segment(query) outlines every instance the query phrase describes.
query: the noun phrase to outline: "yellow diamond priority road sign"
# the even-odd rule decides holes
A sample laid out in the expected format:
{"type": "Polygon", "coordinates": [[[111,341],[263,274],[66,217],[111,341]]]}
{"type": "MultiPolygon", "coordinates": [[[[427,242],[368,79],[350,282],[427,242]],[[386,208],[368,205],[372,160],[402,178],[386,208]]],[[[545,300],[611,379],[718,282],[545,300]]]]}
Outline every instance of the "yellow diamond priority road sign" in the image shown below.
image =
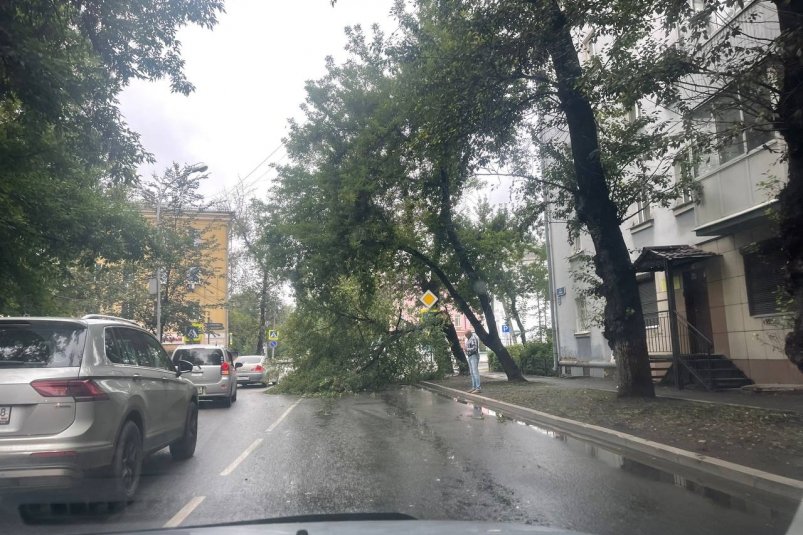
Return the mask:
{"type": "Polygon", "coordinates": [[[438,300],[438,297],[431,291],[427,290],[420,298],[420,300],[427,308],[431,308],[438,300]]]}

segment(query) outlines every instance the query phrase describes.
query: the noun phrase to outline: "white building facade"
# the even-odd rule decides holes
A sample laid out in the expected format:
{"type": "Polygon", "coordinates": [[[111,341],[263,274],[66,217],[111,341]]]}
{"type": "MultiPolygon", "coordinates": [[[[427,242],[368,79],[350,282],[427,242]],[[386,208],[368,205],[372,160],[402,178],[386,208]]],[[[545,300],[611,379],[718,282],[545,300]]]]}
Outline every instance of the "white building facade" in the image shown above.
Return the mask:
{"type": "MultiPolygon", "coordinates": [[[[721,380],[707,385],[716,388],[738,387],[748,382],[803,384],[803,375],[786,357],[782,350],[787,330],[777,300],[783,277],[783,257],[777,244],[776,193],[765,184],[785,179],[786,169],[779,156],[783,151],[782,140],[771,132],[746,129],[738,139],[708,155],[693,171],[700,194],[683,196],[668,208],[640,204],[632,208],[637,214],[621,226],[635,265],[647,330],[647,338],[656,380],[660,380],[677,357],[689,359],[689,381],[693,383],[697,359],[709,366],[734,366],[739,373],[723,373],[721,380]]],[[[554,304],[553,311],[557,357],[564,373],[601,375],[611,367],[612,353],[596,321],[602,304],[584,295],[582,284],[572,275],[595,250],[588,234],[571,241],[566,223],[553,216],[547,224],[554,304]]],[[[777,18],[770,2],[751,2],[727,14],[744,25],[755,24],[765,38],[778,34],[777,18]]],[[[693,114],[710,118],[714,126],[720,120],[710,102],[701,102],[693,114]]],[[[749,123],[750,117],[742,110],[731,110],[733,120],[749,123]]]]}

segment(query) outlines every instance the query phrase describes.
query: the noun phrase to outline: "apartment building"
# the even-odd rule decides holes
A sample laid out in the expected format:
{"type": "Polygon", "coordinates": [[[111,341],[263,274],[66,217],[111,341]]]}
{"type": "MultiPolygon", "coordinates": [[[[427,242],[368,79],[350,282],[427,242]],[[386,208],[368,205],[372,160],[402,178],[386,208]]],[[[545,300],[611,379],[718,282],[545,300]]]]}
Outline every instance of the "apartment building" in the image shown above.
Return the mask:
{"type": "MultiPolygon", "coordinates": [[[[187,299],[198,303],[203,311],[195,320],[192,327],[193,332],[165,331],[162,341],[164,346],[170,350],[183,343],[200,343],[216,345],[228,345],[229,337],[228,309],[226,305],[229,288],[230,241],[233,213],[225,211],[203,210],[185,210],[179,216],[195,236],[196,247],[202,250],[205,260],[205,268],[210,274],[204,278],[193,274],[190,266],[186,282],[188,292],[187,299]],[[196,338],[190,338],[187,334],[197,334],[196,338]]],[[[152,210],[143,210],[143,216],[152,223],[156,223],[156,212],[152,210]]]]}
{"type": "MultiPolygon", "coordinates": [[[[784,356],[785,318],[776,302],[783,279],[783,259],[777,243],[776,192],[766,184],[782,182],[787,173],[780,155],[783,151],[782,140],[772,132],[747,128],[736,139],[699,159],[692,171],[700,193],[684,195],[668,208],[639,203],[632,208],[636,215],[621,226],[634,262],[645,319],[648,344],[656,381],[672,367],[673,358],[684,360],[690,382],[702,382],[710,388],[737,387],[750,382],[803,384],[803,374],[784,356]],[[717,379],[712,369],[723,368],[717,379]],[[702,364],[708,371],[694,370],[702,364]]],[[[579,271],[594,250],[588,234],[571,241],[566,223],[553,215],[547,225],[552,278],[554,326],[558,357],[564,373],[602,376],[615,359],[596,321],[602,304],[587,296],[573,271],[579,271]]],[[[778,33],[777,17],[770,2],[748,2],[719,15],[728,17],[723,26],[736,22],[749,32],[769,40],[778,33]]],[[[699,102],[693,113],[713,126],[724,120],[710,99],[699,102]]],[[[750,124],[747,110],[731,109],[729,119],[750,124]]],[[[641,103],[642,109],[654,110],[647,101],[641,103]]],[[[717,38],[718,29],[712,27],[711,38],[717,38]]]]}

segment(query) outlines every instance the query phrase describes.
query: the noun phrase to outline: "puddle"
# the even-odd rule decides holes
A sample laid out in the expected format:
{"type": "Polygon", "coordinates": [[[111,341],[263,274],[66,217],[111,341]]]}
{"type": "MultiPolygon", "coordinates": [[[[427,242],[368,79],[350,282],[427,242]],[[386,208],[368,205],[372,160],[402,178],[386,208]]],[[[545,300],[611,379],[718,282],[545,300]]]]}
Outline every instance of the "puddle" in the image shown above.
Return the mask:
{"type": "Polygon", "coordinates": [[[563,433],[507,416],[501,411],[495,410],[462,398],[443,395],[459,403],[472,407],[472,419],[493,419],[497,421],[522,426],[540,435],[563,442],[574,452],[583,452],[589,457],[603,463],[608,466],[648,480],[676,486],[705,499],[720,507],[743,512],[755,517],[775,520],[782,519],[791,521],[799,507],[803,511],[803,501],[798,502],[754,489],[738,489],[736,484],[727,482],[720,488],[705,484],[694,478],[643,462],[563,433]],[[731,485],[735,488],[725,488],[731,485]]]}

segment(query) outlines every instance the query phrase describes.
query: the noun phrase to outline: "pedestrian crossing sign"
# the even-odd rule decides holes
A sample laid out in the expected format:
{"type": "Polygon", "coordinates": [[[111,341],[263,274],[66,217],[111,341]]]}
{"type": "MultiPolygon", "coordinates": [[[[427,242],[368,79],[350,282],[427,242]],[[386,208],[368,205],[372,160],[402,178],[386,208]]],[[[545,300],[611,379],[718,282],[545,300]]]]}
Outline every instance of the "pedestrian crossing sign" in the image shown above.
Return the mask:
{"type": "Polygon", "coordinates": [[[268,339],[271,341],[278,341],[279,339],[279,331],[277,330],[269,330],[268,333],[268,339]]]}

